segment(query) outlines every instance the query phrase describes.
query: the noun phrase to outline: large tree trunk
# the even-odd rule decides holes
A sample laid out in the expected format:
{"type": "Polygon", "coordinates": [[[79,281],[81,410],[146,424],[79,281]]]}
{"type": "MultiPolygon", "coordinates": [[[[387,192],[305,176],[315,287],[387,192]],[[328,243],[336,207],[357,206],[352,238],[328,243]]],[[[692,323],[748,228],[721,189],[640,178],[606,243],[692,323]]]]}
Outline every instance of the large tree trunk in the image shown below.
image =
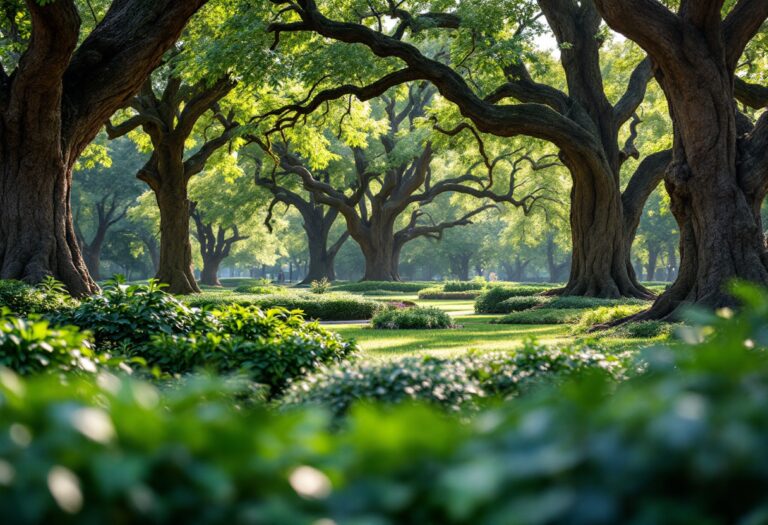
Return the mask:
{"type": "MultiPolygon", "coordinates": [[[[71,294],[81,296],[96,292],[98,288],[90,276],[80,251],[73,226],[70,203],[71,170],[65,165],[53,125],[47,129],[31,129],[25,126],[9,126],[13,119],[21,119],[20,114],[11,118],[6,114],[0,158],[0,278],[23,280],[32,283],[38,282],[47,276],[52,276],[64,283],[71,294]]],[[[32,111],[29,107],[18,111],[32,111]]]]}
{"type": "Polygon", "coordinates": [[[83,247],[83,256],[86,265],[92,278],[97,281],[101,279],[100,272],[100,261],[102,248],[102,244],[91,245],[83,247]]]}
{"type": "Polygon", "coordinates": [[[649,281],[654,281],[656,274],[656,269],[658,257],[658,249],[654,246],[650,246],[648,253],[648,262],[646,268],[646,279],[649,281]]]}
{"type": "Polygon", "coordinates": [[[389,243],[384,242],[378,243],[367,242],[360,245],[365,261],[365,269],[362,281],[399,281],[400,277],[397,268],[393,265],[395,264],[393,255],[394,251],[394,240],[389,243]]]}
{"type": "MultiPolygon", "coordinates": [[[[167,183],[155,189],[155,193],[160,212],[161,230],[159,269],[156,277],[160,282],[168,285],[167,292],[175,294],[200,293],[193,271],[192,249],[190,239],[190,202],[187,196],[186,184],[179,184],[167,183]]],[[[170,177],[163,180],[169,181],[170,177]]]]}
{"type": "Polygon", "coordinates": [[[334,266],[335,257],[348,236],[347,232],[332,246],[328,246],[330,229],[335,219],[335,212],[331,218],[323,217],[323,209],[317,209],[313,221],[304,216],[304,229],[307,235],[309,254],[308,268],[305,276],[300,284],[309,284],[314,281],[319,281],[325,278],[330,281],[335,281],[336,277],[334,266]]]}
{"type": "Polygon", "coordinates": [[[201,273],[200,284],[220,287],[222,285],[218,277],[220,265],[224,258],[213,256],[203,257],[203,266],[201,273]]]}
{"type": "Polygon", "coordinates": [[[648,298],[649,294],[637,281],[630,259],[630,249],[634,235],[626,230],[621,195],[617,188],[618,183],[610,173],[599,178],[576,166],[569,166],[573,177],[570,219],[573,248],[570,276],[568,282],[562,291],[563,295],[575,295],[605,298],[633,297],[648,298]]]}

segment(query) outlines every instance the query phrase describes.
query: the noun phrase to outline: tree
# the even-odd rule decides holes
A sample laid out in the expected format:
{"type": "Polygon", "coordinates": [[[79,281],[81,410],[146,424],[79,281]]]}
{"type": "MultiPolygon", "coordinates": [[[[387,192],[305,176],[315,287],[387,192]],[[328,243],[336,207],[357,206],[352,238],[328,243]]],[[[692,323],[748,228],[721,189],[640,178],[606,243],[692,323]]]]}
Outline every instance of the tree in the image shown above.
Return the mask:
{"type": "MultiPolygon", "coordinates": [[[[527,210],[537,201],[541,188],[536,188],[521,198],[514,197],[518,187],[516,175],[527,164],[534,170],[544,170],[557,164],[547,158],[535,159],[518,151],[503,151],[493,158],[481,147],[482,158],[466,167],[463,174],[452,177],[434,173],[433,164],[436,154],[430,130],[419,127],[418,122],[423,118],[434,91],[427,83],[408,87],[406,99],[398,103],[397,90],[380,95],[386,126],[384,132],[371,138],[371,143],[366,148],[356,144],[345,158],[351,158],[353,175],[340,186],[316,176],[308,169],[304,160],[292,153],[288,144],[275,144],[274,149],[283,173],[298,176],[307,190],[315,195],[315,201],[337,209],[346,222],[349,233],[361,248],[366,262],[363,280],[386,281],[400,280],[398,265],[403,246],[419,237],[441,238],[445,230],[469,224],[472,218],[492,206],[488,201],[510,203],[527,210]],[[447,193],[468,195],[475,198],[475,206],[460,217],[439,222],[433,220],[424,208],[440,196],[447,193]],[[511,169],[506,179],[500,180],[494,177],[495,172],[508,165],[511,169]],[[410,216],[398,231],[398,221],[410,211],[410,216]]],[[[466,129],[460,126],[451,130],[437,129],[446,135],[456,135],[466,129]]],[[[273,148],[262,142],[265,150],[271,152],[273,148]]]]}
{"type": "MultiPolygon", "coordinates": [[[[357,76],[374,81],[352,84],[327,76],[310,84],[316,89],[303,103],[291,104],[271,112],[283,125],[322,106],[329,100],[349,95],[368,101],[396,85],[421,80],[431,82],[445,99],[451,102],[477,131],[503,137],[525,135],[549,141],[559,148],[562,161],[569,169],[573,184],[570,216],[573,251],[570,278],[562,293],[603,297],[633,296],[649,298],[649,293],[638,284],[628,256],[645,199],[658,184],[670,159],[669,152],[658,152],[643,160],[622,193],[620,185],[620,171],[625,159],[637,155],[632,129],[623,147],[619,141],[620,130],[631,120],[644,95],[652,71],[649,59],[640,61],[627,82],[626,89],[614,105],[609,102],[602,77],[599,52],[605,36],[600,30],[601,19],[592,0],[541,0],[536,4],[527,2],[483,4],[481,9],[473,2],[460,2],[449,14],[431,10],[433,3],[413,3],[416,12],[408,11],[409,3],[384,0],[333,11],[341,20],[332,20],[318,8],[314,0],[277,1],[281,20],[269,26],[277,45],[285,34],[312,33],[323,39],[364,46],[381,59],[378,71],[363,70],[357,76]],[[569,92],[535,81],[527,65],[524,41],[541,18],[540,8],[559,44],[561,62],[569,92]],[[416,46],[434,41],[422,35],[450,31],[455,35],[449,61],[445,52],[428,54],[429,45],[416,46]],[[486,72],[487,83],[471,72],[486,72]],[[320,91],[319,86],[334,83],[338,84],[320,91]],[[400,70],[392,67],[399,61],[405,64],[400,70]],[[396,23],[382,23],[385,16],[396,23]],[[517,104],[504,103],[511,97],[517,104]]],[[[434,2],[436,10],[444,5],[434,2]]]]}
{"type": "Polygon", "coordinates": [[[741,0],[724,5],[722,0],[682,0],[676,13],[654,0],[595,0],[608,25],[641,46],[654,62],[656,79],[665,93],[674,127],[673,160],[664,177],[672,211],[680,229],[680,270],[675,282],[640,319],[668,318],[677,315],[679,306],[690,303],[712,308],[735,304],[724,285],[736,277],[768,286],[768,265],[759,210],[768,188],[768,112],[754,122],[735,107],[734,96],[749,105],[765,104],[768,97],[760,98],[758,89],[750,90],[741,82],[735,82],[734,75],[741,56],[768,16],[768,3],[763,0],[741,0]]]}
{"type": "Polygon", "coordinates": [[[134,177],[135,171],[144,161],[130,140],[115,141],[106,148],[100,143],[94,143],[94,149],[103,155],[90,156],[85,153],[73,171],[72,205],[74,214],[74,228],[86,264],[92,279],[100,280],[100,266],[104,244],[111,229],[125,218],[129,208],[141,192],[140,184],[134,177]]]}
{"type": "Polygon", "coordinates": [[[212,155],[231,141],[239,125],[233,111],[223,112],[219,104],[235,87],[235,82],[225,75],[212,83],[205,79],[192,84],[186,83],[178,73],[171,69],[162,71],[157,82],[163,87],[158,97],[152,78],[142,85],[141,93],[130,102],[133,115],[117,125],[107,123],[107,134],[113,139],[125,135],[138,128],[148,135],[152,145],[151,156],[137,176],[151,188],[155,195],[160,212],[160,256],[157,280],[168,285],[168,292],[176,294],[200,292],[193,273],[189,223],[191,209],[188,194],[188,185],[191,178],[201,172],[212,155]],[[210,124],[201,135],[201,144],[190,154],[187,146],[202,119],[209,111],[212,117],[210,124]]]}
{"type": "Polygon", "coordinates": [[[212,286],[221,286],[218,276],[219,268],[224,259],[230,256],[235,243],[249,239],[241,234],[237,225],[229,227],[219,225],[217,228],[212,222],[207,222],[197,207],[197,203],[193,202],[191,206],[191,215],[194,221],[196,229],[195,236],[200,246],[200,252],[203,262],[203,267],[201,271],[201,284],[212,286]],[[227,235],[231,230],[231,235],[227,235]]]}
{"type": "Polygon", "coordinates": [[[109,117],[132,97],[176,40],[190,17],[204,4],[206,0],[159,0],[152,2],[137,0],[113,0],[88,35],[81,31],[81,18],[74,0],[28,0],[23,4],[5,3],[2,13],[2,34],[11,35],[12,44],[20,53],[4,53],[0,70],[0,111],[3,123],[0,134],[0,278],[36,282],[50,274],[63,282],[72,294],[83,295],[98,290],[84,264],[73,226],[70,200],[72,169],[80,155],[109,117]]]}

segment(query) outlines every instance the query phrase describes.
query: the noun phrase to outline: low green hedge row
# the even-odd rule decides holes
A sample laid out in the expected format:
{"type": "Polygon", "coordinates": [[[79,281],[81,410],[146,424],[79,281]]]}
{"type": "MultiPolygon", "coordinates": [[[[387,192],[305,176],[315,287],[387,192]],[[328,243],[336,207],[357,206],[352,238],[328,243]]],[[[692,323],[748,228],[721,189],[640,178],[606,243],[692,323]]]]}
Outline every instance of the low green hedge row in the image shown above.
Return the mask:
{"type": "Polygon", "coordinates": [[[431,287],[421,290],[418,294],[419,299],[426,300],[472,300],[478,297],[482,292],[478,290],[460,291],[446,291],[441,287],[431,287]]]}
{"type": "Polygon", "coordinates": [[[76,300],[72,299],[61,284],[50,278],[35,287],[20,281],[12,280],[0,280],[0,310],[4,307],[20,317],[35,313],[43,314],[73,307],[77,304],[76,300]]]}
{"type": "MultiPolygon", "coordinates": [[[[582,525],[635,524],[764,523],[768,479],[768,301],[763,299],[732,319],[713,319],[689,341],[711,333],[704,343],[648,352],[637,376],[617,383],[607,373],[581,374],[497,407],[455,419],[438,410],[405,404],[394,407],[354,406],[338,428],[329,430],[329,420],[318,407],[281,412],[231,403],[234,385],[201,381],[164,392],[144,383],[103,376],[98,381],[73,378],[65,383],[50,377],[20,378],[6,370],[0,371],[0,427],[8,430],[0,434],[0,514],[8,523],[277,523],[289,525],[310,523],[443,524],[559,524],[582,525]]],[[[442,396],[437,388],[420,397],[442,396]]]]}
{"type": "Polygon", "coordinates": [[[451,328],[453,324],[451,317],[445,312],[437,308],[411,307],[409,308],[391,308],[381,311],[374,316],[372,320],[372,327],[378,329],[442,329],[451,328]]]}
{"type": "Polygon", "coordinates": [[[499,352],[469,355],[451,359],[412,357],[384,363],[364,362],[333,368],[325,368],[292,384],[280,401],[286,406],[317,405],[330,409],[337,417],[345,414],[355,402],[401,403],[407,401],[427,402],[449,411],[459,411],[466,408],[477,408],[483,399],[515,396],[533,387],[586,372],[606,373],[617,379],[624,373],[628,357],[610,355],[587,347],[573,348],[549,348],[528,341],[523,349],[510,353],[499,352]]]}
{"type": "Polygon", "coordinates": [[[290,310],[301,310],[306,318],[324,321],[359,320],[371,319],[375,313],[385,307],[381,302],[354,295],[337,293],[314,294],[306,293],[287,293],[264,295],[232,294],[202,294],[180,298],[184,303],[190,306],[202,308],[220,308],[227,305],[236,304],[247,306],[255,306],[266,309],[273,308],[284,308],[290,310]]]}
{"type": "Polygon", "coordinates": [[[375,290],[380,290],[399,293],[417,293],[422,289],[434,286],[434,282],[415,282],[385,281],[362,281],[360,282],[339,284],[332,287],[335,291],[353,292],[357,293],[375,290]]]}

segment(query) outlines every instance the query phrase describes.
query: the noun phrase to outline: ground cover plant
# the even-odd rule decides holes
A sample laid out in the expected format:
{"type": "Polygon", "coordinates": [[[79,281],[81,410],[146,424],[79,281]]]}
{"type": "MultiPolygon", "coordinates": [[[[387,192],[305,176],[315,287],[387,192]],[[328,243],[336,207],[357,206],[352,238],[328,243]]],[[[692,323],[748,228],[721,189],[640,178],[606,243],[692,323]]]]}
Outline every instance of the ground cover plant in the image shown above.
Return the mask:
{"type": "Polygon", "coordinates": [[[454,326],[450,316],[442,310],[437,308],[419,307],[408,307],[404,308],[391,308],[381,311],[374,316],[372,320],[372,326],[376,329],[444,329],[454,326]]]}

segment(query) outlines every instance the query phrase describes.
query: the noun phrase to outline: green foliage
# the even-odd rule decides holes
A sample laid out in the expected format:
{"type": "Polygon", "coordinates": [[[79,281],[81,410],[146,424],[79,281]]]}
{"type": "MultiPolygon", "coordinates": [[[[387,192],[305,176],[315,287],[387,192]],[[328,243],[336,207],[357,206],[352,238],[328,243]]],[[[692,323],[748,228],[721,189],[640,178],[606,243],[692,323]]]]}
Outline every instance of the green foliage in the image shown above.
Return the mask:
{"type": "Polygon", "coordinates": [[[453,323],[451,317],[442,310],[435,308],[411,307],[413,308],[394,308],[381,311],[374,316],[372,320],[372,326],[377,329],[443,329],[452,327],[453,323]]]}
{"type": "Polygon", "coordinates": [[[498,310],[508,313],[526,310],[540,306],[545,305],[551,301],[551,298],[539,296],[516,296],[506,299],[498,304],[498,310]]]}
{"type": "Polygon", "coordinates": [[[240,293],[256,295],[265,295],[282,292],[280,288],[276,286],[266,285],[242,285],[235,288],[233,292],[240,293]]]}
{"type": "Polygon", "coordinates": [[[27,375],[45,372],[67,372],[78,371],[95,372],[98,365],[104,362],[104,357],[95,354],[88,336],[74,327],[51,327],[48,321],[37,317],[26,319],[7,316],[8,310],[0,313],[0,366],[8,368],[21,375],[27,375]]]}
{"type": "Polygon", "coordinates": [[[585,331],[594,326],[618,320],[635,314],[647,308],[647,306],[639,305],[616,305],[618,306],[601,307],[585,311],[582,315],[576,327],[576,331],[585,331]]]}
{"type": "Polygon", "coordinates": [[[257,383],[268,385],[271,393],[276,393],[290,380],[301,376],[323,365],[337,364],[353,355],[356,349],[355,345],[344,341],[337,335],[325,330],[315,323],[306,323],[300,314],[282,309],[262,310],[258,308],[232,305],[226,308],[213,311],[206,326],[200,330],[187,335],[175,335],[159,334],[147,345],[132,347],[129,356],[143,358],[148,365],[170,374],[187,374],[204,369],[219,374],[244,374],[257,383]]]}
{"type": "Polygon", "coordinates": [[[470,300],[474,299],[480,295],[481,291],[479,290],[455,291],[446,291],[441,287],[431,287],[429,288],[425,288],[418,292],[419,299],[426,300],[470,300]]]}
{"type": "Polygon", "coordinates": [[[534,309],[511,313],[493,321],[499,324],[522,324],[526,325],[531,324],[535,325],[558,324],[571,324],[579,321],[583,310],[563,309],[537,308],[534,309]]]}
{"type": "MultiPolygon", "coordinates": [[[[105,375],[99,381],[42,377],[22,379],[7,370],[0,370],[0,427],[8,429],[0,438],[0,513],[18,523],[122,523],[237,522],[253,515],[265,523],[426,523],[568,523],[576,525],[626,523],[759,523],[764,515],[768,465],[768,326],[768,295],[752,290],[737,291],[748,306],[741,314],[697,315],[703,326],[687,329],[686,342],[673,349],[656,349],[644,355],[642,372],[617,384],[610,376],[622,369],[620,360],[609,364],[596,355],[584,361],[576,353],[565,357],[586,369],[571,380],[554,373],[556,388],[538,388],[514,401],[469,417],[450,418],[444,412],[406,404],[386,409],[363,405],[354,407],[338,430],[330,431],[322,411],[315,407],[281,414],[258,407],[237,407],[230,401],[243,385],[198,380],[161,392],[146,384],[105,375]]],[[[471,405],[479,394],[453,389],[453,385],[483,385],[484,377],[497,381],[494,367],[482,374],[458,370],[469,384],[451,380],[456,370],[436,370],[436,386],[420,389],[423,366],[407,367],[392,379],[361,372],[330,395],[332,399],[372,397],[431,400],[445,408],[471,405]],[[448,387],[447,398],[460,404],[443,403],[440,380],[448,387]],[[380,379],[391,390],[364,387],[380,379]]],[[[512,380],[497,387],[527,390],[527,381],[548,377],[537,357],[505,366],[524,382],[512,380]]],[[[300,392],[298,402],[308,402],[312,392],[321,392],[320,383],[300,392]]]]}
{"type": "Polygon", "coordinates": [[[53,316],[54,321],[60,324],[71,324],[90,331],[94,334],[97,345],[101,348],[113,348],[144,344],[155,334],[181,334],[188,333],[202,321],[203,314],[196,312],[163,291],[161,285],[151,279],[147,285],[140,284],[128,285],[120,278],[106,282],[102,292],[84,299],[79,306],[69,311],[53,316]]]}
{"type": "Polygon", "coordinates": [[[481,290],[486,287],[486,283],[484,279],[481,278],[470,281],[447,281],[442,285],[444,292],[460,292],[474,290],[481,290]]]}
{"type": "Polygon", "coordinates": [[[279,308],[302,311],[307,318],[325,321],[354,320],[370,319],[379,310],[385,306],[380,302],[353,295],[330,293],[320,295],[314,294],[306,294],[302,295],[289,293],[266,295],[229,294],[224,293],[216,294],[205,293],[201,295],[192,296],[181,298],[188,306],[210,309],[225,307],[230,304],[238,304],[246,306],[257,306],[264,309],[279,308]]]}
{"type": "Polygon", "coordinates": [[[319,371],[292,385],[286,392],[282,402],[287,405],[315,404],[330,408],[336,416],[344,415],[354,403],[362,401],[371,402],[398,403],[417,400],[430,403],[450,411],[458,411],[465,408],[477,408],[482,398],[516,396],[534,386],[551,383],[552,379],[560,379],[589,371],[605,373],[617,378],[623,374],[626,358],[608,355],[588,348],[548,348],[528,341],[523,349],[512,353],[501,352],[469,355],[455,359],[421,358],[407,358],[384,363],[365,362],[319,371]]]}
{"type": "Polygon", "coordinates": [[[356,292],[363,292],[373,290],[384,290],[392,292],[405,293],[417,293],[421,290],[434,285],[434,283],[426,282],[370,281],[364,281],[355,283],[348,283],[336,285],[332,288],[337,291],[356,292]]]}
{"type": "Polygon", "coordinates": [[[316,280],[312,281],[310,285],[310,289],[311,293],[316,294],[323,294],[328,292],[331,288],[331,282],[325,277],[320,280],[316,280]]]}
{"type": "Polygon", "coordinates": [[[6,307],[16,315],[25,316],[34,313],[48,313],[74,306],[76,302],[66,292],[61,284],[51,278],[47,278],[36,287],[27,284],[20,281],[10,280],[0,280],[0,307],[6,307]]]}
{"type": "Polygon", "coordinates": [[[503,302],[512,297],[534,296],[548,290],[548,287],[540,286],[516,286],[512,287],[502,286],[494,286],[487,289],[476,299],[475,306],[475,312],[484,314],[505,313],[509,313],[503,302]]]}
{"type": "Polygon", "coordinates": [[[614,336],[632,338],[655,338],[672,334],[676,325],[667,322],[659,321],[642,321],[627,323],[619,327],[613,334],[614,336]]]}
{"type": "Polygon", "coordinates": [[[638,299],[605,299],[588,297],[574,296],[560,296],[547,304],[547,308],[560,309],[583,309],[627,305],[648,305],[648,302],[638,299]]]}

